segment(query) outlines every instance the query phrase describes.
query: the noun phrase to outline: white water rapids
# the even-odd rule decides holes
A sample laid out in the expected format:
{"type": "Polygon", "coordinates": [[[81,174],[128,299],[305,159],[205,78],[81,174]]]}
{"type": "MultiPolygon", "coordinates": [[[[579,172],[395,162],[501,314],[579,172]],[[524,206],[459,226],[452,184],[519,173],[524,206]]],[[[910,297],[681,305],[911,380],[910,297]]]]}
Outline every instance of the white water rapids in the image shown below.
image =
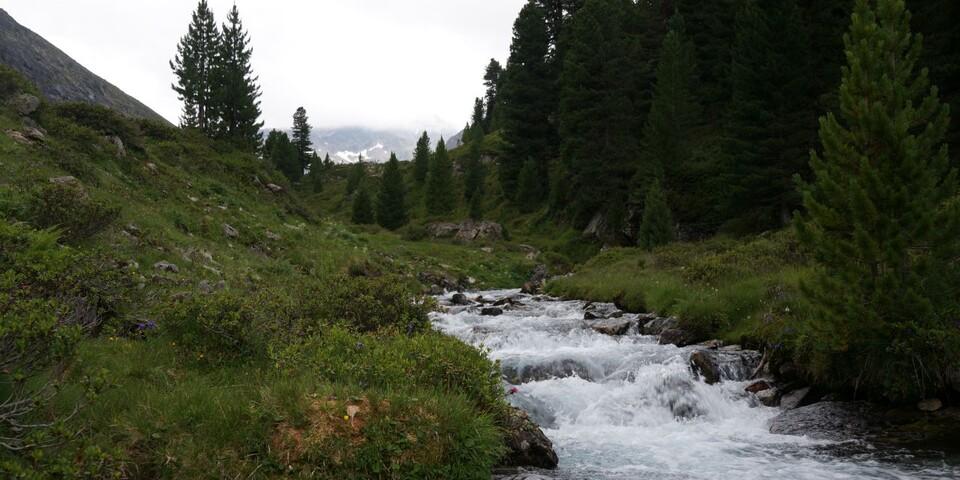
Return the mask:
{"type": "MultiPolygon", "coordinates": [[[[702,382],[689,369],[690,348],[658,345],[655,338],[631,333],[621,337],[606,336],[590,329],[584,320],[584,302],[523,296],[516,290],[469,293],[471,299],[481,294],[487,301],[513,297],[520,302],[497,316],[481,316],[479,306],[449,306],[446,312],[432,316],[437,329],[475,346],[486,348],[505,373],[505,389],[517,389],[509,398],[513,404],[527,411],[552,441],[561,461],[557,471],[542,474],[567,480],[642,479],[775,479],[779,480],[864,479],[960,479],[960,468],[939,461],[919,460],[905,454],[892,459],[860,448],[856,454],[841,455],[826,442],[769,433],[768,423],[780,410],[761,406],[744,388],[749,382],[726,380],[712,386],[702,382]]],[[[448,306],[450,294],[440,298],[448,306]]]]}

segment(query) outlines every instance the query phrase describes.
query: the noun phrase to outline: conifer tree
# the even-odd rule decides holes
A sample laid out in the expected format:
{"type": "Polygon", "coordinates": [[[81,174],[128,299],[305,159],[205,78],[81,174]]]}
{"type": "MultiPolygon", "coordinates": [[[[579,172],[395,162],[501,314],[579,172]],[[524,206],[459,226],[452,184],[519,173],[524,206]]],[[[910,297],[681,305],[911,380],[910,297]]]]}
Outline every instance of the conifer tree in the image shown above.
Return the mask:
{"type": "Polygon", "coordinates": [[[206,0],[201,0],[192,15],[192,20],[187,33],[179,42],[177,56],[169,63],[178,81],[173,87],[183,105],[181,119],[181,125],[186,128],[196,128],[208,135],[214,134],[216,129],[214,73],[215,67],[219,60],[221,37],[213,15],[206,0]]]}
{"type": "Polygon", "coordinates": [[[471,220],[478,221],[482,220],[484,215],[484,195],[482,190],[478,190],[469,200],[469,216],[471,220]]]}
{"type": "Polygon", "coordinates": [[[323,189],[324,166],[323,161],[316,152],[313,152],[311,158],[309,170],[309,181],[311,188],[314,193],[320,193],[323,189]]]}
{"type": "Polygon", "coordinates": [[[673,241],[673,222],[671,213],[659,181],[655,180],[648,189],[645,198],[642,222],[637,236],[639,246],[649,250],[673,241]]]}
{"type": "Polygon", "coordinates": [[[258,79],[253,74],[251,63],[252,50],[249,46],[250,41],[247,33],[243,27],[236,4],[229,13],[227,22],[223,25],[218,57],[214,70],[214,92],[215,111],[218,118],[218,136],[245,150],[253,151],[259,148],[262,138],[260,132],[264,122],[258,121],[261,114],[259,98],[261,94],[258,79]]]}
{"type": "Polygon", "coordinates": [[[285,132],[273,130],[269,134],[264,146],[264,158],[268,160],[271,165],[282,173],[291,181],[299,181],[303,174],[303,170],[299,168],[296,149],[285,132]]]}
{"type": "Polygon", "coordinates": [[[437,145],[430,164],[426,187],[425,201],[428,214],[433,215],[443,215],[451,213],[456,205],[456,199],[453,188],[453,168],[447,152],[444,140],[441,138],[437,145]]]}
{"type": "Polygon", "coordinates": [[[503,124],[503,138],[506,144],[503,154],[498,157],[498,174],[504,194],[508,199],[516,199],[520,171],[527,159],[532,159],[545,168],[549,153],[556,142],[556,132],[551,120],[556,108],[556,85],[550,59],[550,40],[545,11],[535,0],[531,0],[522,10],[514,25],[510,56],[501,93],[500,113],[503,124]]]}
{"type": "Polygon", "coordinates": [[[481,141],[475,140],[469,145],[467,154],[464,165],[464,199],[469,203],[473,196],[477,194],[482,194],[483,184],[485,176],[483,165],[481,162],[481,141]]]}
{"type": "Polygon", "coordinates": [[[814,280],[802,286],[816,313],[811,330],[816,336],[814,365],[827,367],[816,372],[829,381],[894,400],[912,400],[943,385],[941,373],[960,356],[956,317],[960,285],[957,263],[960,253],[960,203],[957,199],[957,172],[950,168],[944,137],[949,125],[948,107],[940,103],[936,87],[931,87],[926,69],[920,70],[921,38],[910,32],[910,16],[902,0],[858,0],[845,41],[847,64],[842,71],[839,114],[830,113],[819,122],[823,152],[810,155],[815,181],[801,188],[807,213],[795,223],[801,242],[820,266],[814,280]]]}
{"type": "Polygon", "coordinates": [[[362,155],[360,155],[356,164],[352,167],[347,179],[346,190],[347,195],[352,195],[362,183],[366,175],[366,168],[364,164],[362,155]]]}
{"type": "Polygon", "coordinates": [[[375,223],[374,211],[371,198],[365,183],[361,183],[353,199],[351,220],[354,224],[361,225],[369,225],[375,223]]]}
{"type": "Polygon", "coordinates": [[[486,69],[484,77],[484,84],[486,88],[485,101],[485,107],[484,128],[486,132],[491,132],[499,128],[499,121],[497,121],[496,116],[499,112],[499,93],[503,72],[503,68],[499,62],[495,59],[491,59],[486,69]]]}
{"type": "Polygon", "coordinates": [[[519,181],[517,198],[516,202],[522,212],[528,213],[536,210],[542,202],[544,195],[541,173],[536,161],[532,159],[528,159],[524,164],[519,175],[519,181]]]}
{"type": "Polygon", "coordinates": [[[408,219],[406,207],[406,189],[398,160],[395,154],[391,153],[391,156],[385,167],[377,202],[377,223],[386,229],[393,230],[401,227],[407,223],[408,219]]]}
{"type": "Polygon", "coordinates": [[[432,154],[430,144],[430,139],[426,131],[424,131],[417,143],[414,153],[413,168],[415,181],[419,184],[423,184],[426,180],[428,175],[430,161],[432,154]]]}
{"type": "Polygon", "coordinates": [[[334,163],[331,159],[329,153],[326,153],[323,162],[323,168],[328,171],[332,169],[334,165],[334,163]]]}
{"type": "Polygon", "coordinates": [[[484,100],[479,97],[475,99],[473,112],[472,114],[470,128],[471,126],[471,132],[474,137],[473,139],[479,139],[486,134],[485,121],[485,107],[484,100]],[[478,133],[480,137],[477,137],[478,133]]]}
{"type": "Polygon", "coordinates": [[[310,137],[312,128],[310,124],[305,108],[301,106],[296,111],[293,118],[292,140],[296,148],[298,159],[302,168],[308,168],[310,159],[310,150],[312,146],[312,142],[310,137]]]}

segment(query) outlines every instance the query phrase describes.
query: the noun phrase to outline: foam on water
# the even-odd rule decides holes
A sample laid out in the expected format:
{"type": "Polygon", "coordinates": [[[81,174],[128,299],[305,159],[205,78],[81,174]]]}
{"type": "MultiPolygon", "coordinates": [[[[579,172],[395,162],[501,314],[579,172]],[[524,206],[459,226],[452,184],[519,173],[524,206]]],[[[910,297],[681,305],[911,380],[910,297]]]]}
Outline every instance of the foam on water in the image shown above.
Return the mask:
{"type": "Polygon", "coordinates": [[[498,316],[482,316],[477,307],[454,307],[433,316],[434,325],[443,332],[490,351],[490,357],[501,362],[506,378],[516,383],[517,393],[510,397],[511,403],[530,412],[554,443],[561,461],[556,477],[570,480],[673,479],[811,479],[960,479],[960,467],[902,457],[894,461],[870,454],[835,456],[826,442],[769,433],[768,423],[780,410],[761,406],[744,391],[745,382],[726,381],[710,386],[697,379],[688,366],[691,349],[658,345],[653,337],[630,335],[615,338],[592,331],[583,320],[583,302],[530,297],[511,289],[476,293],[491,301],[512,297],[520,302],[498,316]]]}

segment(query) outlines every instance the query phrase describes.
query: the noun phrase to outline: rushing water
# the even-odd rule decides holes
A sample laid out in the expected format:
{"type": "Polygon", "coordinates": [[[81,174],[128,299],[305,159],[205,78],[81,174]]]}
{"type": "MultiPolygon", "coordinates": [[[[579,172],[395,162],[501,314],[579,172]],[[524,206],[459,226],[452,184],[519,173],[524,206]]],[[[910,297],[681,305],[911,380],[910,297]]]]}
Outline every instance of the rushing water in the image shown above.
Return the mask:
{"type": "Polygon", "coordinates": [[[558,471],[546,474],[568,480],[673,479],[925,479],[960,478],[960,468],[940,460],[924,460],[908,455],[891,456],[863,448],[852,449],[854,453],[842,454],[828,442],[770,434],[767,422],[780,410],[761,406],[743,389],[749,382],[726,380],[711,386],[700,381],[687,366],[691,349],[658,345],[655,338],[634,333],[617,338],[593,332],[584,321],[584,302],[564,301],[520,295],[515,289],[472,293],[470,299],[480,295],[491,301],[513,296],[519,303],[498,316],[481,316],[479,308],[450,306],[447,312],[434,315],[435,327],[470,344],[487,348],[492,358],[501,362],[507,389],[515,389],[509,401],[530,413],[553,442],[561,461],[558,471]]]}

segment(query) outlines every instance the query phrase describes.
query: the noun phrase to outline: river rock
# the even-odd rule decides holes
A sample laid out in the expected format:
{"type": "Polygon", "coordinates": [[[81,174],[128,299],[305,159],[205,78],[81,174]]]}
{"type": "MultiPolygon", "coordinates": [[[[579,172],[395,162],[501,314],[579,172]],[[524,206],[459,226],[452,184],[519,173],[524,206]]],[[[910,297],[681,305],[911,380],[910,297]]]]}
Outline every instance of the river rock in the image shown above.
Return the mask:
{"type": "Polygon", "coordinates": [[[599,333],[612,336],[621,336],[627,334],[633,324],[633,321],[629,319],[619,318],[610,318],[595,321],[589,324],[590,328],[599,333]]]}
{"type": "Polygon", "coordinates": [[[470,301],[465,294],[461,293],[455,293],[451,298],[450,302],[454,305],[464,306],[471,305],[470,301]]]}
{"type": "Polygon", "coordinates": [[[756,351],[743,349],[735,345],[714,349],[702,349],[694,351],[690,357],[690,365],[692,370],[702,378],[705,383],[714,384],[723,380],[742,381],[749,379],[760,363],[762,355],[756,351]]]}
{"type": "Polygon", "coordinates": [[[549,469],[556,469],[558,462],[558,457],[551,442],[542,431],[523,410],[511,407],[506,416],[504,425],[507,453],[500,465],[506,467],[518,467],[525,466],[549,469]]]}
{"type": "Polygon", "coordinates": [[[496,307],[485,307],[481,309],[481,316],[501,316],[504,312],[502,308],[496,307]]]}
{"type": "Polygon", "coordinates": [[[548,271],[546,266],[541,264],[536,267],[532,273],[530,279],[526,282],[524,284],[521,289],[522,293],[533,295],[539,294],[542,291],[548,277],[548,271]]]}
{"type": "Polygon", "coordinates": [[[719,368],[717,363],[717,359],[706,350],[699,350],[692,353],[690,357],[690,364],[693,371],[701,377],[704,382],[711,385],[717,383],[721,380],[719,368]]]}
{"type": "Polygon", "coordinates": [[[790,410],[807,405],[812,402],[810,398],[811,391],[811,387],[805,387],[791,391],[783,395],[780,402],[780,406],[786,410],[790,410]]]}
{"type": "Polygon", "coordinates": [[[780,402],[780,393],[777,388],[773,387],[765,390],[758,391],[755,395],[758,401],[762,404],[769,407],[775,407],[779,406],[780,402]]]}
{"type": "Polygon", "coordinates": [[[513,385],[520,385],[531,382],[576,376],[587,381],[593,381],[593,377],[588,367],[582,363],[572,359],[564,359],[547,362],[517,365],[509,363],[502,363],[501,370],[504,378],[513,385]]]}
{"type": "Polygon", "coordinates": [[[918,410],[925,412],[935,412],[939,410],[943,407],[943,403],[939,399],[935,398],[931,398],[919,402],[917,405],[918,410]]]}
{"type": "Polygon", "coordinates": [[[658,340],[659,344],[664,345],[672,344],[678,347],[683,347],[689,345],[690,341],[689,335],[686,331],[679,329],[666,329],[661,332],[658,340]]]}
{"type": "Polygon", "coordinates": [[[646,322],[643,326],[643,333],[646,335],[650,335],[657,336],[662,334],[664,330],[673,329],[677,329],[679,326],[679,321],[674,317],[657,317],[646,322]]]}
{"type": "Polygon", "coordinates": [[[745,391],[749,393],[754,393],[754,394],[774,388],[771,384],[764,380],[759,380],[746,387],[745,391]]]}
{"type": "Polygon", "coordinates": [[[831,440],[839,441],[865,437],[871,430],[871,422],[880,416],[881,412],[873,405],[866,402],[821,402],[783,412],[772,420],[770,426],[770,432],[775,434],[792,435],[801,435],[816,439],[831,440]]]}

